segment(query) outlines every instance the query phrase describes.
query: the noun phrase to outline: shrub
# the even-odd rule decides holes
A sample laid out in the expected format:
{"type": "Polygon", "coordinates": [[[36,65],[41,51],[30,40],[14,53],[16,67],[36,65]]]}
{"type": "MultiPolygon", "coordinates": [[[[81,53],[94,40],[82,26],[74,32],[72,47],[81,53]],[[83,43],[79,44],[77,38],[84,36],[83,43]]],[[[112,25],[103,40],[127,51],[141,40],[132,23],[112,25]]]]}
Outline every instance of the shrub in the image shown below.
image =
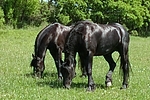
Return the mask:
{"type": "Polygon", "coordinates": [[[3,26],[5,21],[4,18],[4,13],[1,7],[0,8],[0,27],[2,27],[3,26]]]}

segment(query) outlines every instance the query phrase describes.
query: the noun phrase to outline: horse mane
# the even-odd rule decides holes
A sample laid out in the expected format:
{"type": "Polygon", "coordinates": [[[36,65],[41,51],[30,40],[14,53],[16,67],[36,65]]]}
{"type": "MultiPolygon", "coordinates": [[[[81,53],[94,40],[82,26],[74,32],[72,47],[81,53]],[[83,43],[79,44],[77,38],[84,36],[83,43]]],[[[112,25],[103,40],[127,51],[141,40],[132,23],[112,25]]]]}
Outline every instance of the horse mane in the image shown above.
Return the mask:
{"type": "Polygon", "coordinates": [[[36,38],[34,48],[35,56],[38,51],[38,48],[43,38],[43,37],[48,33],[43,31],[47,30],[50,26],[51,27],[52,24],[50,24],[48,25],[39,32],[36,38]]]}
{"type": "MultiPolygon", "coordinates": [[[[50,32],[49,30],[55,27],[54,26],[54,25],[58,25],[57,26],[61,24],[58,23],[52,23],[54,24],[50,24],[48,25],[39,32],[36,38],[34,48],[35,56],[38,51],[38,47],[41,45],[43,38],[46,36],[44,35],[50,34],[50,32]]],[[[52,35],[48,35],[50,36],[52,35]]]]}

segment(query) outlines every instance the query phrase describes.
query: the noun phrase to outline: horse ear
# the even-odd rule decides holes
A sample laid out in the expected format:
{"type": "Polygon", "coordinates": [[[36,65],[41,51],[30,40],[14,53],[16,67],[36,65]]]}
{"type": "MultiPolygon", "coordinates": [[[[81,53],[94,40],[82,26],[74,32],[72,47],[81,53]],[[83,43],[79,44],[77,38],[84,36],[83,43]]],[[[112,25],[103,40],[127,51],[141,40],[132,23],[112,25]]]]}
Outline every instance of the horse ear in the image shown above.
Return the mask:
{"type": "Polygon", "coordinates": [[[32,54],[32,57],[35,58],[35,56],[36,55],[32,54]]]}

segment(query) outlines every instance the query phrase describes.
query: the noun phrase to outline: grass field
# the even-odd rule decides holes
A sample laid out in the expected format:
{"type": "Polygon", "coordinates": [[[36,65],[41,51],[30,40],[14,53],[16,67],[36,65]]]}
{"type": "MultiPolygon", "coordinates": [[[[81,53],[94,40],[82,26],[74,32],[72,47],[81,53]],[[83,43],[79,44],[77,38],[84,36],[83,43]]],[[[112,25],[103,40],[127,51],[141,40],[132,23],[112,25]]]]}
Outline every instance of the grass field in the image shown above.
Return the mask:
{"type": "MultiPolygon", "coordinates": [[[[108,64],[104,61],[103,57],[94,57],[93,77],[97,87],[94,92],[86,92],[87,78],[80,78],[81,73],[78,67],[76,70],[77,75],[74,79],[70,90],[64,89],[62,86],[62,82],[58,81],[57,78],[56,69],[53,60],[47,51],[47,54],[45,63],[46,67],[44,74],[44,79],[38,79],[32,78],[31,74],[33,69],[29,66],[32,59],[31,54],[33,53],[33,49],[35,38],[37,34],[42,28],[42,27],[38,28],[32,28],[24,30],[25,29],[15,30],[0,30],[0,100],[59,100],[116,100],[146,100],[150,99],[150,37],[146,38],[137,37],[131,36],[130,48],[129,52],[130,58],[130,62],[132,66],[132,71],[130,79],[129,88],[125,90],[120,90],[122,82],[121,77],[119,74],[119,61],[113,75],[113,86],[110,88],[105,88],[105,75],[108,70],[108,64]]],[[[118,53],[114,53],[113,56],[116,61],[118,57],[118,53]]]]}

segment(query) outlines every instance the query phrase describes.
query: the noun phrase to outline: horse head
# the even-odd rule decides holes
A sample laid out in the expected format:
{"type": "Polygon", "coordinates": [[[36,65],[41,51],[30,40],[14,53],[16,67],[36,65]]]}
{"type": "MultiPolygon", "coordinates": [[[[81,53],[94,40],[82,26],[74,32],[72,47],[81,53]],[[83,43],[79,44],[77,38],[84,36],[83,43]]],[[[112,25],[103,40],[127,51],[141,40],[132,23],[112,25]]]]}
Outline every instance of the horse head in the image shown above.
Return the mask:
{"type": "Polygon", "coordinates": [[[63,77],[63,84],[65,88],[69,89],[73,78],[75,77],[75,63],[69,59],[67,60],[63,63],[63,64],[61,68],[61,72],[63,77]]]}
{"type": "Polygon", "coordinates": [[[33,59],[32,60],[30,66],[33,67],[33,72],[34,76],[39,77],[41,78],[42,76],[43,71],[45,67],[44,68],[44,63],[42,59],[39,57],[33,54],[32,55],[33,59]]]}

